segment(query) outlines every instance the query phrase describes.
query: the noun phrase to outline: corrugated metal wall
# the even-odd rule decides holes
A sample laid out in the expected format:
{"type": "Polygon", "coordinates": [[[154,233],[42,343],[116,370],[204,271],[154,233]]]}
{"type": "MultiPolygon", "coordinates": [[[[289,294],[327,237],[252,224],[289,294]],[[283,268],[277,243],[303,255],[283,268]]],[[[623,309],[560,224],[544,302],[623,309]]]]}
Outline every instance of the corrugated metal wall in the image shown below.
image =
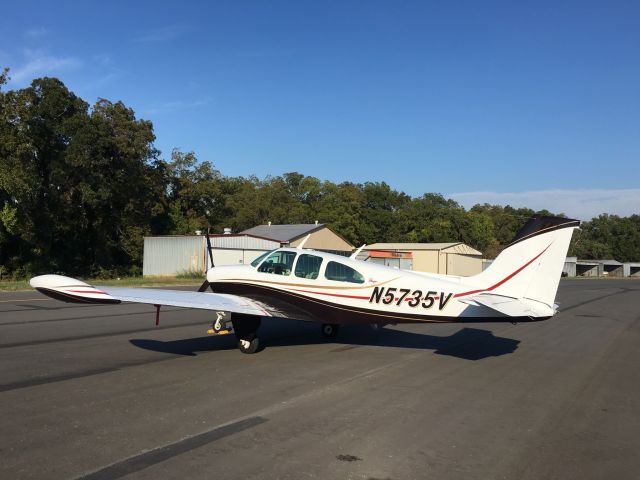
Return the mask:
{"type": "MultiPolygon", "coordinates": [[[[245,235],[224,235],[210,238],[211,242],[213,259],[216,266],[231,265],[248,264],[263,253],[280,247],[280,242],[271,240],[253,237],[245,235]]],[[[206,263],[207,268],[209,260],[207,256],[206,263]]]]}
{"type": "Polygon", "coordinates": [[[266,251],[280,247],[280,242],[266,239],[251,237],[243,235],[226,235],[222,236],[214,236],[210,237],[212,247],[224,249],[237,249],[258,250],[262,250],[266,251]]]}
{"type": "MultiPolygon", "coordinates": [[[[206,236],[164,236],[160,237],[144,237],[143,276],[172,276],[190,272],[204,273],[208,267],[209,258],[206,254],[206,236]]],[[[223,235],[210,237],[213,250],[214,264],[218,266],[227,265],[248,264],[264,252],[280,247],[280,242],[242,235],[223,235]]]]}
{"type": "MultiPolygon", "coordinates": [[[[254,260],[268,250],[256,250],[234,249],[223,249],[213,248],[212,253],[215,266],[234,265],[250,264],[254,260]]],[[[207,266],[208,268],[208,261],[207,266]]]]}
{"type": "Polygon", "coordinates": [[[152,276],[173,275],[190,272],[205,272],[205,236],[169,236],[167,237],[144,237],[143,276],[152,276]]]}
{"type": "Polygon", "coordinates": [[[575,277],[576,275],[576,269],[577,259],[574,257],[567,257],[564,264],[563,271],[568,277],[575,277]]]}

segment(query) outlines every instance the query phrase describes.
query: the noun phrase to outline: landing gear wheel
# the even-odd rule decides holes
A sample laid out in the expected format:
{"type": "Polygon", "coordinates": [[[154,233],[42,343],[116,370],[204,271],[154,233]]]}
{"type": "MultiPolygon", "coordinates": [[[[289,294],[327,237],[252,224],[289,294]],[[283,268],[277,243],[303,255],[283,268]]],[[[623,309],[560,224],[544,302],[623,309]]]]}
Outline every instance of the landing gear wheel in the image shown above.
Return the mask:
{"type": "Polygon", "coordinates": [[[259,316],[231,313],[231,320],[235,334],[238,340],[238,347],[241,352],[247,354],[254,354],[259,348],[259,340],[257,335],[257,331],[260,325],[261,321],[259,316]]]}
{"type": "Polygon", "coordinates": [[[253,354],[258,350],[259,346],[259,338],[256,336],[251,338],[243,338],[239,339],[238,343],[238,347],[241,352],[247,354],[253,354]]]}
{"type": "Polygon", "coordinates": [[[321,330],[324,337],[329,339],[334,338],[337,336],[339,328],[339,324],[323,324],[321,330]]]}

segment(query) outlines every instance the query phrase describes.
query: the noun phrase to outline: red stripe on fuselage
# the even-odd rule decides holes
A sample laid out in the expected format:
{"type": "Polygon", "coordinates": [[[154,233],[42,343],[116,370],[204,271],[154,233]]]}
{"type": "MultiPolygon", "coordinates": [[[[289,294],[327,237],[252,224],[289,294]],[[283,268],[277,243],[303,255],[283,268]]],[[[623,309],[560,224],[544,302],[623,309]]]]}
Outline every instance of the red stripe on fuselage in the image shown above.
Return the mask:
{"type": "Polygon", "coordinates": [[[357,299],[369,300],[371,298],[368,296],[356,296],[350,295],[336,294],[321,292],[312,291],[296,289],[290,289],[297,292],[300,292],[321,295],[336,297],[344,298],[357,299]]]}

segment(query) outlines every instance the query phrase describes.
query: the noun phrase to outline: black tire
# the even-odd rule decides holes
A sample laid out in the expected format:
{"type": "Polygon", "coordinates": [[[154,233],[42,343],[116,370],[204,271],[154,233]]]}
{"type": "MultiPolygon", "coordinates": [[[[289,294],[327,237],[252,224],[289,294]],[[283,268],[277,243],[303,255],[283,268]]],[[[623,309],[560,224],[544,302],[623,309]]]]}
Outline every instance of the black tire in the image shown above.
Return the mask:
{"type": "Polygon", "coordinates": [[[339,328],[339,324],[323,324],[321,330],[322,333],[325,338],[331,339],[337,337],[339,328]]]}
{"type": "Polygon", "coordinates": [[[249,354],[253,354],[258,350],[259,346],[259,338],[256,336],[252,338],[239,339],[238,344],[238,348],[242,353],[249,354]]]}

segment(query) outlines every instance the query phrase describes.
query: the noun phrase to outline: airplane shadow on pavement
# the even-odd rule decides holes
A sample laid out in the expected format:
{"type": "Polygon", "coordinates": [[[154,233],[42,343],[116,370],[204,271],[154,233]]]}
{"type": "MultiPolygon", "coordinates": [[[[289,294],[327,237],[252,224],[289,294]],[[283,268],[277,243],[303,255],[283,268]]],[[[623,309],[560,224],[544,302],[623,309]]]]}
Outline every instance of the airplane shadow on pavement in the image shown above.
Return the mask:
{"type": "MultiPolygon", "coordinates": [[[[337,338],[329,340],[322,337],[317,324],[284,320],[284,324],[274,324],[274,318],[267,322],[263,322],[259,332],[262,348],[278,347],[327,343],[342,345],[329,352],[338,352],[361,346],[374,346],[433,350],[435,354],[451,356],[468,360],[475,360],[511,354],[518,348],[519,340],[494,336],[491,331],[474,328],[463,328],[450,336],[438,336],[397,330],[386,328],[374,330],[366,326],[343,326],[337,338]]],[[[180,355],[195,356],[199,352],[205,352],[235,348],[236,342],[234,334],[219,337],[209,336],[167,341],[147,339],[131,339],[130,343],[139,348],[159,352],[180,355]]]]}

